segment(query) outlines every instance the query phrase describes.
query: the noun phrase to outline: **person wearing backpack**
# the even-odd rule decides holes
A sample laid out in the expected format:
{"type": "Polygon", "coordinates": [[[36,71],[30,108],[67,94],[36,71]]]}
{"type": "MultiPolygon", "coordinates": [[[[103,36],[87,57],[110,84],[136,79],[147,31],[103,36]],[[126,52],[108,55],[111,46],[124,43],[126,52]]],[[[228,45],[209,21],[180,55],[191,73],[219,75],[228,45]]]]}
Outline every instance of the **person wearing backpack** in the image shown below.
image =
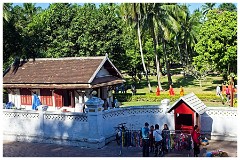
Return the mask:
{"type": "Polygon", "coordinates": [[[142,143],[142,147],[143,157],[149,157],[149,133],[150,131],[148,127],[150,125],[146,122],[144,127],[142,127],[141,132],[142,143]]]}
{"type": "Polygon", "coordinates": [[[155,157],[159,155],[158,154],[159,146],[161,149],[161,154],[160,152],[161,156],[163,152],[162,149],[162,133],[159,129],[159,125],[157,123],[155,126],[155,129],[153,133],[153,136],[155,144],[155,156],[154,154],[155,157]]]}

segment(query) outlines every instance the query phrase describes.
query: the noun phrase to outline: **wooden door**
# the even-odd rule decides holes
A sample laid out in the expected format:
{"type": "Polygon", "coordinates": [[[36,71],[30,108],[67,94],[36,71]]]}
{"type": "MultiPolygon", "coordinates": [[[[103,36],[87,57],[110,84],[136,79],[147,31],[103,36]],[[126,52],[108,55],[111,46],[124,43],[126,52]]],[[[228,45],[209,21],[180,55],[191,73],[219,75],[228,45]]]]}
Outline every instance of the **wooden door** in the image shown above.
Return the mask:
{"type": "Polygon", "coordinates": [[[63,102],[62,91],[61,90],[58,90],[54,91],[55,107],[63,107],[63,102]]]}

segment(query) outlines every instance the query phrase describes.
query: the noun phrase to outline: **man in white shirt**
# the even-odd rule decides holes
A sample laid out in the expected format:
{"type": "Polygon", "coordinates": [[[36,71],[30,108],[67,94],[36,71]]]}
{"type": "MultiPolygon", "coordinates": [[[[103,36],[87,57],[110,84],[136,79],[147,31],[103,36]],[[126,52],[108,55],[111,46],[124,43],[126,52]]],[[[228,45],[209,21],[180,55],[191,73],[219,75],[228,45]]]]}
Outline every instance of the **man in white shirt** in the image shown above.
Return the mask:
{"type": "Polygon", "coordinates": [[[155,156],[161,155],[162,154],[162,150],[161,148],[161,153],[158,153],[159,147],[163,148],[162,147],[162,133],[159,129],[159,125],[157,123],[155,126],[155,130],[153,132],[153,137],[155,141],[155,156]]]}
{"type": "Polygon", "coordinates": [[[222,103],[224,103],[223,100],[224,99],[222,95],[221,90],[219,85],[217,85],[216,90],[216,95],[221,97],[222,101],[222,103]]]}

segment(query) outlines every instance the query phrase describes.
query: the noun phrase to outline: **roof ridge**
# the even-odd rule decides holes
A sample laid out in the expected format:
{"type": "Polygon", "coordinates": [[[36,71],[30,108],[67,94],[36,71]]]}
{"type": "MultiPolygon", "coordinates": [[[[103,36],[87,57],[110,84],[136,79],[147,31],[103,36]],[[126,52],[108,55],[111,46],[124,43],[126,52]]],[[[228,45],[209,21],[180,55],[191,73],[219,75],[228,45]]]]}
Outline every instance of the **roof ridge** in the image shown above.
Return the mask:
{"type": "MultiPolygon", "coordinates": [[[[35,58],[35,61],[48,60],[70,60],[85,59],[103,59],[106,57],[104,56],[95,56],[93,57],[67,57],[53,58],[35,58]]],[[[29,59],[29,61],[33,61],[33,59],[29,59]]]]}

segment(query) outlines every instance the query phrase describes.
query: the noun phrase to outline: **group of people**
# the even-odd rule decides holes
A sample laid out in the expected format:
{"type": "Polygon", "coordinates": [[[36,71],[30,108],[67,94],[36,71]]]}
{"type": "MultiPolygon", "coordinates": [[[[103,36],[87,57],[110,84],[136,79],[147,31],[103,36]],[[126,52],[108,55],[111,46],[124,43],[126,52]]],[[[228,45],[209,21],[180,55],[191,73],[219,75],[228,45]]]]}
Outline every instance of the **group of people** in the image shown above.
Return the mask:
{"type": "Polygon", "coordinates": [[[149,150],[150,148],[150,152],[154,152],[155,154],[155,156],[157,156],[159,147],[163,148],[162,149],[162,154],[168,153],[167,142],[169,139],[170,141],[170,132],[167,124],[164,124],[163,130],[161,131],[158,124],[155,124],[155,128],[153,125],[149,128],[149,124],[146,122],[144,127],[141,130],[142,145],[143,153],[143,157],[149,157],[149,150]]]}
{"type": "MultiPolygon", "coordinates": [[[[162,149],[162,153],[160,153],[162,156],[167,153],[169,148],[168,144],[170,140],[170,131],[167,124],[164,124],[164,126],[162,130],[161,131],[158,124],[155,124],[155,129],[152,125],[149,129],[149,124],[146,122],[144,126],[141,130],[142,145],[142,149],[143,157],[149,157],[149,152],[154,152],[154,156],[158,156],[158,150],[160,146],[162,149]]],[[[198,155],[200,152],[201,139],[198,125],[195,125],[193,130],[191,134],[194,148],[194,157],[198,157],[198,155]]]]}
{"type": "Polygon", "coordinates": [[[229,86],[222,84],[222,91],[219,85],[217,85],[216,90],[216,95],[221,97],[221,98],[223,102],[223,98],[224,99],[222,95],[225,94],[226,95],[227,103],[230,103],[231,97],[231,92],[233,89],[233,92],[235,92],[235,88],[234,87],[232,88],[232,85],[227,85],[229,86]]]}
{"type": "MultiPolygon", "coordinates": [[[[169,87],[169,94],[170,96],[174,96],[175,94],[174,90],[171,84],[169,87]]],[[[180,96],[184,96],[184,90],[182,86],[180,86],[180,96]]],[[[160,90],[159,86],[157,86],[156,91],[156,96],[159,96],[160,94],[160,90]]]]}

